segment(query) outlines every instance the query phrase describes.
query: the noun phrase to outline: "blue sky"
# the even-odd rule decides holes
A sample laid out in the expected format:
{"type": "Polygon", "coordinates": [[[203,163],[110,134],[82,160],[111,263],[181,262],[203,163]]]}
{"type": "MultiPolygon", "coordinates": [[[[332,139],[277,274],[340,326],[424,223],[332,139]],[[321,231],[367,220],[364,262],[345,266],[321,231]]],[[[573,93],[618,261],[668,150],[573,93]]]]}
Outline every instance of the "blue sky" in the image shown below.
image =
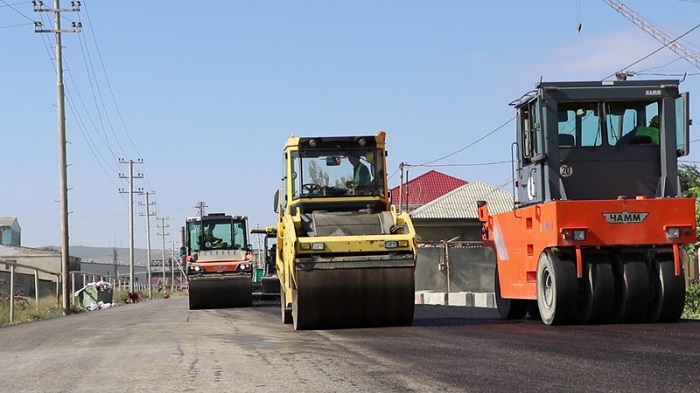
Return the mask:
{"type": "MultiPolygon", "coordinates": [[[[150,197],[156,217],[168,217],[166,244],[179,243],[179,229],[187,216],[196,215],[195,204],[204,200],[209,211],[248,215],[251,226],[274,225],[273,196],[282,176],[282,147],[288,136],[359,135],[386,129],[391,187],[399,184],[398,163],[423,164],[463,149],[507,122],[515,113],[507,104],[533,88],[537,80],[600,80],[650,54],[662,45],[602,1],[551,0],[529,1],[369,1],[209,1],[205,2],[84,0],[80,13],[63,13],[63,24],[81,20],[83,33],[63,35],[67,105],[68,172],[70,245],[129,247],[128,195],[117,192],[129,185],[118,173],[128,173],[128,165],[117,164],[118,158],[145,160],[134,169],[145,176],[134,185],[156,193],[150,197]]],[[[46,14],[34,12],[30,1],[4,0],[0,2],[0,118],[2,185],[0,216],[18,216],[25,246],[35,247],[61,244],[56,115],[56,78],[53,60],[53,34],[35,34],[31,19],[53,24],[46,14]]],[[[408,175],[412,178],[433,169],[467,180],[502,186],[511,176],[509,161],[515,125],[510,124],[470,147],[435,164],[441,167],[409,166],[408,175]]],[[[646,1],[628,0],[625,4],[675,38],[697,25],[700,2],[687,0],[646,1]]],[[[680,87],[695,94],[699,70],[665,49],[628,69],[641,73],[634,78],[669,77],[649,74],[691,74],[680,87]]],[[[142,196],[136,196],[135,246],[145,249],[147,239],[142,196]]],[[[687,35],[681,43],[697,54],[700,50],[700,29],[687,35]]],[[[160,221],[151,220],[152,244],[160,248],[160,221]]],[[[700,160],[697,142],[686,161],[700,160]]]]}

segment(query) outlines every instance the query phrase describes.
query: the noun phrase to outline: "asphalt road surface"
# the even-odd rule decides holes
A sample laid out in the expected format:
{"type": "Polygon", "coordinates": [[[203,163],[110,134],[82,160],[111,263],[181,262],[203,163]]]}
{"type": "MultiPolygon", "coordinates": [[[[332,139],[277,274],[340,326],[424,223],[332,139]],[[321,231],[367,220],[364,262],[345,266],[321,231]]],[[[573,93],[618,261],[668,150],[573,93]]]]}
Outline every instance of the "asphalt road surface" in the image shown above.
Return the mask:
{"type": "Polygon", "coordinates": [[[281,324],[279,304],[265,304],[250,308],[188,311],[187,297],[175,297],[53,319],[0,328],[0,392],[450,392],[520,391],[555,392],[700,392],[700,321],[684,321],[672,324],[650,324],[549,327],[538,321],[501,321],[494,309],[418,305],[412,327],[313,331],[294,331],[292,326],[281,324]]]}

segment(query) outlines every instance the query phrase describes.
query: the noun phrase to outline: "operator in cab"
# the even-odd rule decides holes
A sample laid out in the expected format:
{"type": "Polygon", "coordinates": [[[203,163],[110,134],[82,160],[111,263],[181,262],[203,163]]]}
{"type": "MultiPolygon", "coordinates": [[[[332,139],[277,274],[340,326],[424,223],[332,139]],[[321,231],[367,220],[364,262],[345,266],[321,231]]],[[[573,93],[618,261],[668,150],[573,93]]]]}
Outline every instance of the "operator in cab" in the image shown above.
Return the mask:
{"type": "Polygon", "coordinates": [[[619,145],[652,143],[658,145],[660,136],[658,116],[653,116],[650,121],[648,126],[638,126],[622,138],[620,140],[617,144],[619,145]]]}
{"type": "Polygon", "coordinates": [[[351,153],[348,156],[348,161],[352,164],[353,168],[353,177],[352,181],[348,181],[345,185],[349,188],[356,189],[354,188],[369,186],[371,181],[369,168],[362,163],[359,156],[355,154],[351,153]]]}
{"type": "Polygon", "coordinates": [[[205,224],[205,225],[202,237],[203,239],[203,246],[207,248],[222,248],[222,239],[221,239],[213,235],[214,224],[205,224]]]}

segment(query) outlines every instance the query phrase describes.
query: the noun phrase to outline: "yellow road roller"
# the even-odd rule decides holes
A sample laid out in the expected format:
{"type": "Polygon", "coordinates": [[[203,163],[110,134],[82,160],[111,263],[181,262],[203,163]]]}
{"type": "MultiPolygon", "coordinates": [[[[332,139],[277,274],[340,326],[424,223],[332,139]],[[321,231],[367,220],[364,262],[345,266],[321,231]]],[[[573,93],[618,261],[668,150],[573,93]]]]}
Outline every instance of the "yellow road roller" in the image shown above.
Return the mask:
{"type": "Polygon", "coordinates": [[[387,186],[385,141],[386,133],[382,131],[373,136],[291,137],[284,146],[285,169],[282,187],[275,193],[274,207],[279,216],[277,231],[276,266],[280,282],[281,314],[284,323],[292,323],[296,330],[390,326],[412,325],[414,310],[414,274],[417,254],[415,230],[407,213],[399,213],[391,204],[387,186]]]}

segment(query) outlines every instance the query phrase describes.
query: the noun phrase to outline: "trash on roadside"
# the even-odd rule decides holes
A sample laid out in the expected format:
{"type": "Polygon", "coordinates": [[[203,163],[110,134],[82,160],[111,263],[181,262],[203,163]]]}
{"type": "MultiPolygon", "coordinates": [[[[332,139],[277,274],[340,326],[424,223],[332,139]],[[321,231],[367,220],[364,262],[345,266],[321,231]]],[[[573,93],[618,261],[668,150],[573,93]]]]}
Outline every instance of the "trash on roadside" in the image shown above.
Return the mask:
{"type": "Polygon", "coordinates": [[[114,307],[116,304],[112,302],[113,293],[113,289],[110,283],[103,281],[88,283],[86,286],[75,292],[75,296],[80,306],[90,311],[114,307]]]}

